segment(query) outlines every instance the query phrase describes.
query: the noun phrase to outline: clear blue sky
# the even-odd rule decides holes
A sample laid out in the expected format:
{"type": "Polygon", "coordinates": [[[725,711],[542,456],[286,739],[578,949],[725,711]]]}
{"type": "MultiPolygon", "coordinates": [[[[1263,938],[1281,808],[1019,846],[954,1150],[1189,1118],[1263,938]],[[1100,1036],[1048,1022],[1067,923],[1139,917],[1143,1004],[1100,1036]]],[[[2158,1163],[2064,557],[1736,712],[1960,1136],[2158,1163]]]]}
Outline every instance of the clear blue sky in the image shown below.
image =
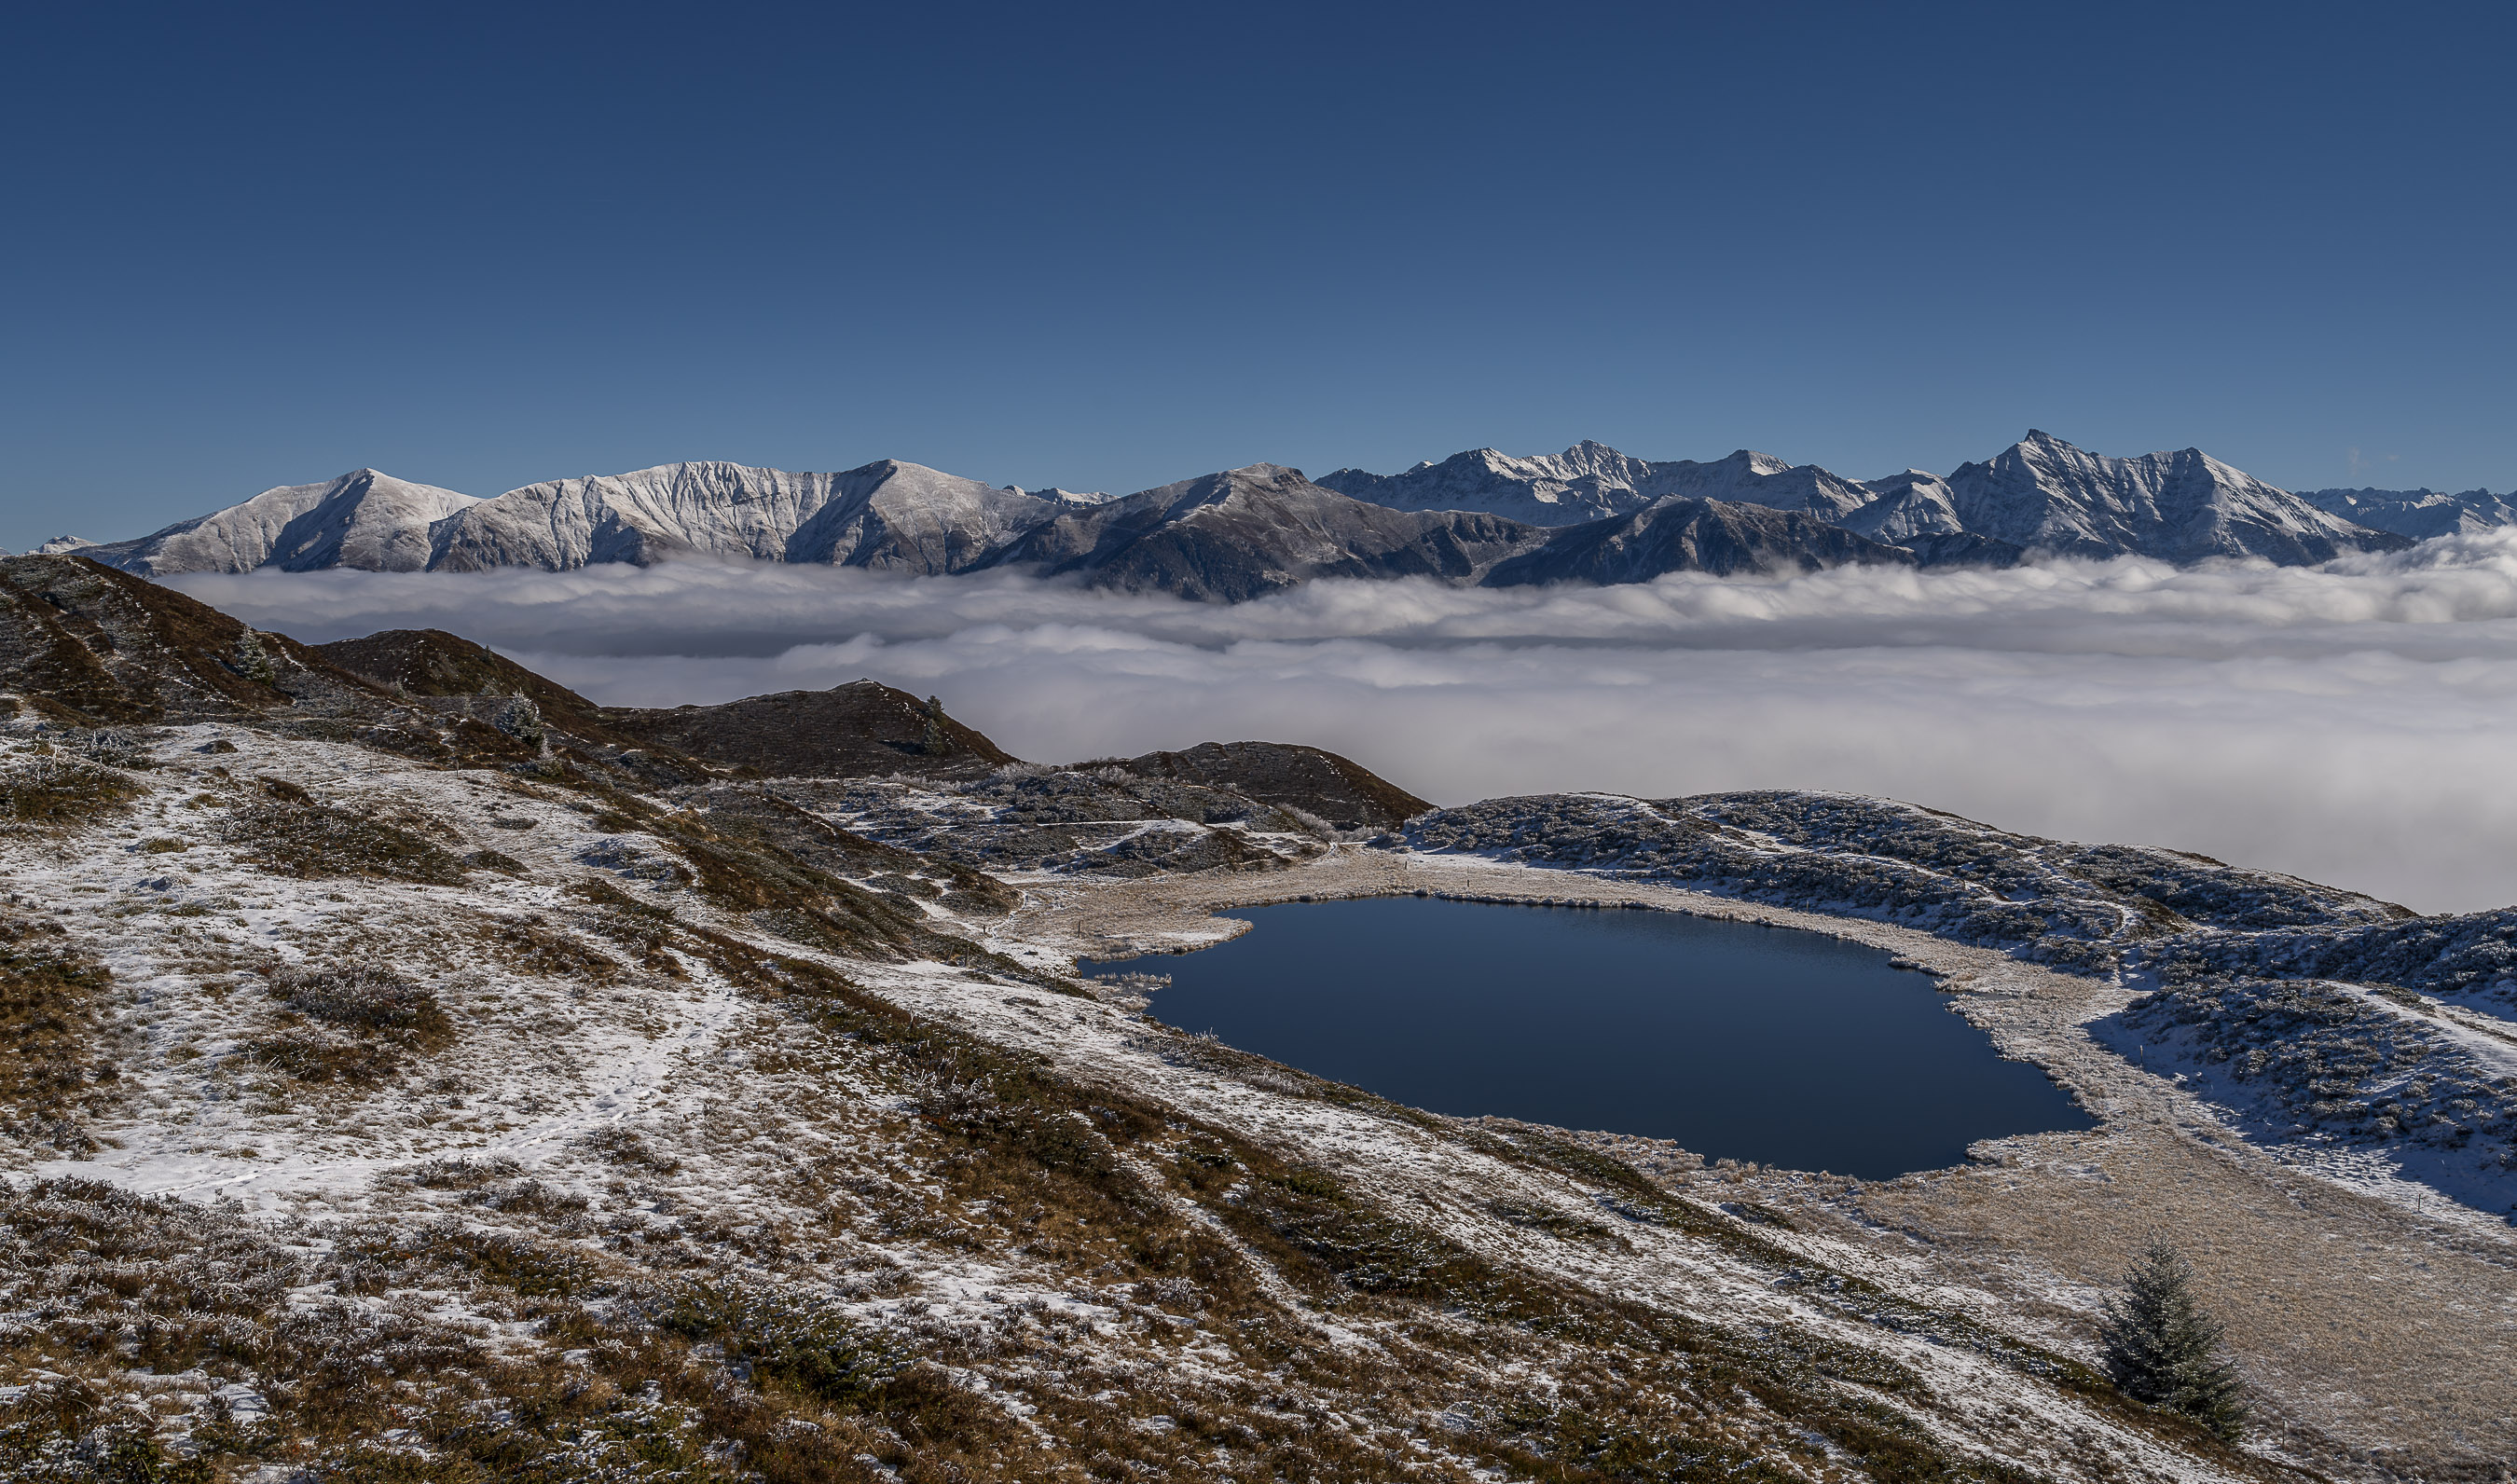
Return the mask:
{"type": "Polygon", "coordinates": [[[1859,477],[1989,455],[2032,425],[2108,452],[2199,445],[2278,484],[2517,484],[2517,110],[2508,89],[2517,7],[2304,4],[1533,6],[101,5],[9,7],[0,161],[0,545],[70,530],[104,539],[363,464],[485,495],[530,481],[703,456],[817,469],[899,456],[996,482],[1127,489],[1253,460],[1386,469],[1480,444],[1539,452],[1590,436],[1648,457],[1714,457],[1743,445],[1859,477]]]}

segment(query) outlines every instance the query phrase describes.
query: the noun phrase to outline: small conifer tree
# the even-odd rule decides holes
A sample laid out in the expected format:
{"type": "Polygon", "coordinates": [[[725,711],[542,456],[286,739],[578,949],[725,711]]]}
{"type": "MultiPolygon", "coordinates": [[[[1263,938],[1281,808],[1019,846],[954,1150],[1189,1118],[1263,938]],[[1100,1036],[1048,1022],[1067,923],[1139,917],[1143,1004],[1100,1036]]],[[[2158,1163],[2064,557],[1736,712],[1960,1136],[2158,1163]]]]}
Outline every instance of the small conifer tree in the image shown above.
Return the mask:
{"type": "Polygon", "coordinates": [[[2222,1326],[2198,1305],[2191,1291],[2192,1268],[2164,1238],[2154,1241],[2124,1276],[2125,1293],[2105,1303],[2102,1330],[2105,1368],[2119,1388],[2137,1400],[2183,1414],[2231,1443],[2240,1437],[2247,1414],[2241,1378],[2221,1352],[2222,1326]]]}
{"type": "Polygon", "coordinates": [[[236,647],[237,657],[235,668],[246,678],[264,685],[271,685],[275,678],[271,660],[258,633],[248,628],[242,632],[236,647]]]}

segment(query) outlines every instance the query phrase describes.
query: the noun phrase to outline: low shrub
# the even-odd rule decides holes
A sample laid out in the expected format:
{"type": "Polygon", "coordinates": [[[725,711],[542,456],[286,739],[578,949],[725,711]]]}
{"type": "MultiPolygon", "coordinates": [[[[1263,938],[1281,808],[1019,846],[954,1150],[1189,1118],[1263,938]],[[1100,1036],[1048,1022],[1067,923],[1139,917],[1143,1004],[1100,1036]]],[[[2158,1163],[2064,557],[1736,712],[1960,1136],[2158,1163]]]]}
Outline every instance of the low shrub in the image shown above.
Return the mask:
{"type": "Polygon", "coordinates": [[[670,1333],[722,1345],[728,1360],[749,1365],[754,1383],[764,1389],[783,1388],[831,1406],[861,1406],[880,1402],[886,1389],[904,1371],[908,1356],[885,1336],[862,1329],[837,1308],[816,1297],[773,1291],[695,1284],[672,1295],[663,1305],[657,1323],[670,1333]]]}
{"type": "Polygon", "coordinates": [[[513,1159],[501,1156],[471,1157],[455,1156],[438,1158],[395,1173],[421,1188],[470,1190],[521,1173],[522,1166],[513,1159]]]}
{"type": "Polygon", "coordinates": [[[325,967],[284,965],[270,971],[270,993],[303,1015],[336,1024],[368,1030],[406,1030],[424,1034],[443,1033],[448,1023],[432,991],[390,971],[363,965],[325,967]]]}
{"type": "Polygon", "coordinates": [[[56,752],[19,756],[0,768],[0,820],[24,828],[61,828],[119,810],[142,790],[139,785],[116,770],[86,759],[56,752]]]}
{"type": "Polygon", "coordinates": [[[102,1031],[97,1001],[99,992],[111,982],[109,971],[93,956],[80,951],[58,922],[0,916],[0,1102],[27,1112],[0,1124],[0,1131],[69,1152],[88,1153],[95,1145],[69,1115],[82,1103],[104,1094],[102,1085],[117,1080],[102,1031]]]}
{"type": "Polygon", "coordinates": [[[391,1043],[329,1032],[321,1028],[300,1026],[256,1037],[245,1041],[243,1051],[256,1062],[305,1081],[370,1084],[395,1075],[403,1065],[399,1047],[391,1043]]]}

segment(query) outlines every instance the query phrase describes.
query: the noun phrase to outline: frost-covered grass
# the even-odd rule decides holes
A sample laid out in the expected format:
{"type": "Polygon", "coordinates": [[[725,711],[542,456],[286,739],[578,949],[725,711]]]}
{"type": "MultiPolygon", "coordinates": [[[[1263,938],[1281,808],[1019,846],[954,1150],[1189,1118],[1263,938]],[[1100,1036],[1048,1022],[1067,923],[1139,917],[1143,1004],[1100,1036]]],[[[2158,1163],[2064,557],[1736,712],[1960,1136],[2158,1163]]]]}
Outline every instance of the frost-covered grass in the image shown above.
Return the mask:
{"type": "Polygon", "coordinates": [[[197,727],[170,734],[132,806],[56,834],[0,839],[15,912],[57,963],[90,966],[56,1060],[119,1068],[107,1092],[62,1108],[91,1148],[9,1136],[0,1321],[9,1447],[46,1468],[135,1437],[227,1476],[303,1467],[344,1478],[1199,1479],[2270,1477],[2267,1467],[2115,1397],[2060,1349],[1852,1263],[1854,1248],[1674,1191],[1576,1142],[1455,1124],[1163,1031],[1072,987],[1072,942],[970,879],[832,840],[819,862],[726,823],[729,801],[644,794],[624,781],[432,768],[341,743],[197,727]],[[453,864],[432,874],[267,869],[260,835],[230,823],[273,808],[328,810],[407,832],[453,864]],[[364,1057],[357,1075],[310,1078],[270,1049],[286,1037],[364,1057]],[[513,869],[466,864],[493,841],[513,869]]]}
{"type": "Polygon", "coordinates": [[[847,828],[924,854],[994,871],[1039,870],[1123,878],[1206,869],[1273,870],[1313,857],[1340,832],[1297,809],[1264,805],[1210,787],[1137,775],[1116,766],[1059,768],[1015,763],[971,782],[916,780],[783,781],[779,794],[847,828]]]}

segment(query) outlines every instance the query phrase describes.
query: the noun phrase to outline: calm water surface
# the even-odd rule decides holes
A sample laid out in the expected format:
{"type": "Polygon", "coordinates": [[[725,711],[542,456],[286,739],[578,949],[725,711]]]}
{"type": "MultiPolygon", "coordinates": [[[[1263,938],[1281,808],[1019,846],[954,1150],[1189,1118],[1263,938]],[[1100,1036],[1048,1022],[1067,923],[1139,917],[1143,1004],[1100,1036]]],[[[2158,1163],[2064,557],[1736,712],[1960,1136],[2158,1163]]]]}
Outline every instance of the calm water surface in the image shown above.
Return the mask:
{"type": "Polygon", "coordinates": [[[1145,957],[1096,967],[1169,974],[1174,983],[1154,995],[1153,1013],[1165,1022],[1416,1107],[1455,1116],[1500,1115],[1552,1124],[1670,1138],[1703,1155],[1877,1178],[1962,1162],[1969,1142],[2011,1133],[2091,1127],[2091,1121],[2036,1068],[1997,1057],[1986,1036],[1950,1011],[1926,975],[1888,967],[1889,954],[1823,935],[1655,912],[1510,907],[1403,897],[1268,907],[1232,912],[1255,926],[1232,942],[1185,955],[1145,957]]]}

